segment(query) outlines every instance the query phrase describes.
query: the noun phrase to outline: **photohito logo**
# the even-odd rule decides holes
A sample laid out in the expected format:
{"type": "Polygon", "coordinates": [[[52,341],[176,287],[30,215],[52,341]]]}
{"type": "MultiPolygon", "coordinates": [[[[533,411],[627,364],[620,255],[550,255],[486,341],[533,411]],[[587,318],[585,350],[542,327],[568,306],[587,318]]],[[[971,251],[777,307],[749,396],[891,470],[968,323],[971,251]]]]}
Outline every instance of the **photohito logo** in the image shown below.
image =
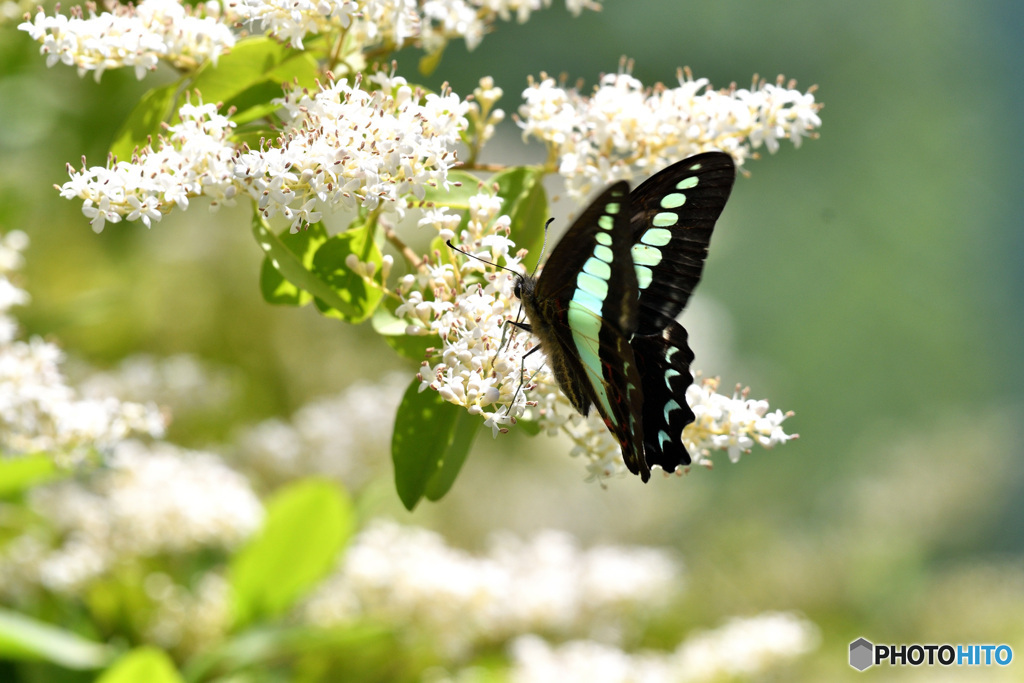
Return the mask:
{"type": "Polygon", "coordinates": [[[849,665],[859,671],[863,671],[872,666],[887,663],[891,666],[918,666],[922,665],[961,666],[1005,666],[1011,663],[1013,656],[1012,648],[1007,645],[978,644],[958,645],[944,644],[876,645],[864,638],[859,638],[849,644],[849,665]]]}

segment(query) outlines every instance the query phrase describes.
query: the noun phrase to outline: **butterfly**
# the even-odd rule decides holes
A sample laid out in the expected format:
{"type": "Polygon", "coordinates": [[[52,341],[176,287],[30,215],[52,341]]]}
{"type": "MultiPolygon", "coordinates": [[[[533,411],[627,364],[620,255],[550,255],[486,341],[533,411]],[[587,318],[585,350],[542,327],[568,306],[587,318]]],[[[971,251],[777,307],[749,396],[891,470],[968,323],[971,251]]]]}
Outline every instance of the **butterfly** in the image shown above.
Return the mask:
{"type": "Polygon", "coordinates": [[[618,181],[604,190],[577,219],[550,254],[539,276],[519,275],[513,288],[529,321],[512,324],[537,336],[560,388],[577,411],[586,416],[593,405],[619,443],[626,468],[647,482],[654,464],[669,472],[692,461],[682,439],[683,428],[696,419],[684,396],[693,379],[689,368],[694,356],[687,343],[687,332],[675,319],[687,303],[700,278],[714,226],[726,203],[735,180],[735,165],[728,153],[710,152],[689,157],[651,176],[631,192],[626,181],[618,181]]]}

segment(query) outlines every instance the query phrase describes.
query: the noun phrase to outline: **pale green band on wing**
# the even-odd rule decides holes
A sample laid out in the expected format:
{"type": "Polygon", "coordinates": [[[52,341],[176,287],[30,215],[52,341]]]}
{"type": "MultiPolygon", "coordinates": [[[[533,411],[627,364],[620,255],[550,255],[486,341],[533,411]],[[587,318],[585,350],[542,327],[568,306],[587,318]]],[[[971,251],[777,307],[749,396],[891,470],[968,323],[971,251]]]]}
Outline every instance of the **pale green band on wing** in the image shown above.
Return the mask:
{"type": "Polygon", "coordinates": [[[608,264],[612,263],[613,259],[613,252],[609,247],[601,244],[597,244],[594,249],[594,256],[608,264]]]}
{"type": "Polygon", "coordinates": [[[652,220],[652,224],[657,228],[664,228],[671,227],[677,224],[679,219],[678,214],[671,212],[658,212],[652,220]]]}
{"type": "MultiPolygon", "coordinates": [[[[672,240],[672,232],[662,227],[656,227],[647,230],[642,236],[640,241],[648,245],[656,247],[666,246],[672,240]]],[[[674,217],[676,214],[668,214],[674,217]]]]}
{"type": "Polygon", "coordinates": [[[643,265],[652,267],[658,265],[662,259],[663,255],[660,249],[642,244],[636,244],[631,247],[631,254],[635,265],[643,265]]]}
{"type": "Polygon", "coordinates": [[[666,444],[667,443],[671,443],[671,438],[668,433],[663,430],[659,430],[658,434],[659,444],[663,450],[666,444]]]}
{"type": "Polygon", "coordinates": [[[595,235],[596,241],[601,245],[607,246],[611,246],[612,242],[612,238],[610,234],[606,232],[600,232],[595,235]]]}
{"type": "Polygon", "coordinates": [[[686,195],[683,193],[673,193],[666,195],[661,199],[660,206],[665,209],[673,209],[682,206],[686,201],[686,195]]]}
{"type": "Polygon", "coordinates": [[[670,400],[665,404],[664,413],[665,422],[669,422],[669,414],[674,411],[679,409],[682,407],[674,400],[670,400]]]}
{"type": "Polygon", "coordinates": [[[611,230],[614,225],[614,220],[612,216],[607,214],[599,217],[598,222],[599,227],[605,230],[611,230]]]}
{"type": "Polygon", "coordinates": [[[580,272],[577,276],[577,284],[578,290],[581,290],[593,296],[602,301],[607,298],[608,290],[608,285],[607,281],[594,276],[586,272],[580,272]]]}
{"type": "Polygon", "coordinates": [[[609,263],[599,259],[595,256],[588,259],[583,266],[583,271],[607,282],[611,276],[611,269],[609,263]]]}
{"type": "Polygon", "coordinates": [[[636,273],[639,289],[645,289],[653,282],[653,273],[649,267],[642,265],[636,265],[635,263],[634,268],[636,273]]]}
{"type": "Polygon", "coordinates": [[[614,422],[614,415],[611,408],[603,378],[602,366],[599,357],[599,339],[602,322],[600,318],[575,298],[569,302],[567,317],[571,329],[574,342],[579,354],[581,362],[587,374],[605,416],[614,422]]]}
{"type": "Polygon", "coordinates": [[[600,316],[602,316],[603,300],[586,291],[581,289],[577,289],[571,301],[576,303],[590,311],[594,314],[600,316]]]}
{"type": "Polygon", "coordinates": [[[611,202],[605,205],[605,209],[606,213],[611,214],[617,214],[620,210],[620,203],[616,202],[611,202]]]}
{"type": "Polygon", "coordinates": [[[697,186],[698,182],[698,177],[694,176],[691,176],[680,181],[676,184],[675,188],[682,190],[686,189],[690,189],[697,186]]]}

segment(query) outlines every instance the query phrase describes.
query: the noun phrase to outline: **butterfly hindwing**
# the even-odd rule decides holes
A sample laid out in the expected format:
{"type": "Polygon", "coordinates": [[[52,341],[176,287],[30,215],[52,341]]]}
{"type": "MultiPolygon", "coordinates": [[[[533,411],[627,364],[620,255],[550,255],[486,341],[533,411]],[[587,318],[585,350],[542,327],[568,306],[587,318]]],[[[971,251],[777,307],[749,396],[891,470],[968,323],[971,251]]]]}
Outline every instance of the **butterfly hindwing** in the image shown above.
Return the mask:
{"type": "Polygon", "coordinates": [[[678,466],[690,464],[691,458],[681,439],[683,429],[696,418],[685,399],[686,390],[692,382],[690,366],[694,356],[688,346],[686,330],[674,320],[658,335],[635,335],[631,341],[642,379],[643,405],[644,453],[647,466],[659,465],[665,472],[673,472],[678,466]]]}

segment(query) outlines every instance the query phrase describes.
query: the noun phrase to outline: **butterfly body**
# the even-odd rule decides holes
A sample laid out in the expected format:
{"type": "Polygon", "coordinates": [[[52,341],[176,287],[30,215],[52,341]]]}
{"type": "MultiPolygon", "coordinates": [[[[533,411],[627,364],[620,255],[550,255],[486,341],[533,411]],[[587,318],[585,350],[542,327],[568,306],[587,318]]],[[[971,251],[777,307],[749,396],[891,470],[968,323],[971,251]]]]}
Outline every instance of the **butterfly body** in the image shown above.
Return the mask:
{"type": "Polygon", "coordinates": [[[539,278],[520,276],[515,288],[530,323],[518,325],[538,336],[556,380],[574,408],[585,416],[594,405],[619,443],[626,467],[647,482],[652,464],[670,472],[692,461],[681,439],[682,429],[695,418],[685,401],[685,390],[693,380],[688,366],[693,359],[685,329],[675,321],[699,280],[712,230],[730,193],[735,174],[732,158],[723,153],[712,152],[691,157],[660,171],[631,192],[625,181],[612,184],[584,211],[553,250],[539,278]]]}

